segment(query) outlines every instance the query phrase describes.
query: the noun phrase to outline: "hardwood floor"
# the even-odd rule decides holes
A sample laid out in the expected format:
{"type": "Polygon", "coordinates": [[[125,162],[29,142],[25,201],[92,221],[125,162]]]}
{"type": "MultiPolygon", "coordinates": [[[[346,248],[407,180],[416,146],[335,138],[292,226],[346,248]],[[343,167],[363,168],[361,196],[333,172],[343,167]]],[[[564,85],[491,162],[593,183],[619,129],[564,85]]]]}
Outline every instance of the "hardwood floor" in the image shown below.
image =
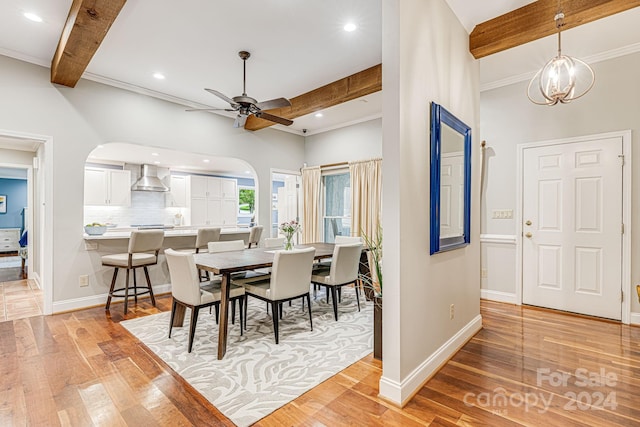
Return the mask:
{"type": "MultiPolygon", "coordinates": [[[[514,425],[543,426],[640,426],[640,328],[545,310],[482,301],[484,328],[433,377],[404,408],[400,409],[377,398],[381,363],[368,356],[258,422],[259,426],[303,425],[308,426],[378,425],[391,426],[509,426],[514,425]]],[[[188,425],[233,425],[223,415],[118,324],[122,317],[121,304],[114,304],[111,317],[102,307],[69,313],[0,322],[0,425],[56,426],[125,425],[163,426],[188,425]]],[[[134,307],[128,318],[143,316],[170,309],[170,297],[157,297],[158,307],[154,309],[146,299],[134,307]]]]}

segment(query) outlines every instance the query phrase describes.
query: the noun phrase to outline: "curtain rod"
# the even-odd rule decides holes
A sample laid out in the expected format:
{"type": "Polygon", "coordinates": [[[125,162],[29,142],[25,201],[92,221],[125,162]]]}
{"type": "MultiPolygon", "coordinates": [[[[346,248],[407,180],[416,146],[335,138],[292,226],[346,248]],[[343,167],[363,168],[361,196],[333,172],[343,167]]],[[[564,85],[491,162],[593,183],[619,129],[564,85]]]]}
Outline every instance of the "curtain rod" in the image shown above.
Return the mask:
{"type": "Polygon", "coordinates": [[[323,168],[327,168],[340,166],[344,166],[349,165],[349,162],[337,162],[339,163],[335,163],[320,165],[321,170],[323,168]]]}

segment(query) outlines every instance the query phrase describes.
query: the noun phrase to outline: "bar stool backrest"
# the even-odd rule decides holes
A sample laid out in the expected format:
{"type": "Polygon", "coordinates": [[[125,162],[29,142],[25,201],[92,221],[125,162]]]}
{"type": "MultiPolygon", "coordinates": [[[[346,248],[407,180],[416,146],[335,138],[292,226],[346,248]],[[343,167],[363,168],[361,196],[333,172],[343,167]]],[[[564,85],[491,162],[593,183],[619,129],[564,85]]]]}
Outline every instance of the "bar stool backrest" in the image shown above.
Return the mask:
{"type": "Polygon", "coordinates": [[[209,242],[215,242],[219,241],[220,237],[221,228],[217,227],[213,228],[202,228],[198,229],[195,246],[196,250],[203,249],[207,248],[209,242]]]}
{"type": "Polygon", "coordinates": [[[139,230],[137,231],[132,231],[129,242],[128,251],[130,254],[134,253],[155,252],[157,254],[162,247],[164,238],[164,230],[139,230]]]}

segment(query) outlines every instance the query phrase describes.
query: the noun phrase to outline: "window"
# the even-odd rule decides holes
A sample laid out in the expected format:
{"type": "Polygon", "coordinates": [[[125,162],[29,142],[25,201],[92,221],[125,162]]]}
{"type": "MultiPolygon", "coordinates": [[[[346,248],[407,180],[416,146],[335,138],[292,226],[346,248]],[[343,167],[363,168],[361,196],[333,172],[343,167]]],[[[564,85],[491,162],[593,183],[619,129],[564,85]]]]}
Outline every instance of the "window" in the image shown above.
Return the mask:
{"type": "Polygon", "coordinates": [[[240,221],[240,218],[245,218],[249,219],[249,223],[252,222],[251,219],[253,217],[255,209],[255,188],[246,186],[238,186],[238,209],[239,223],[243,223],[247,221],[240,221]]]}
{"type": "Polygon", "coordinates": [[[336,173],[323,176],[324,198],[324,208],[323,227],[324,241],[328,243],[334,243],[336,235],[350,236],[351,232],[350,228],[351,224],[351,198],[350,175],[347,171],[346,173],[336,173]]]}

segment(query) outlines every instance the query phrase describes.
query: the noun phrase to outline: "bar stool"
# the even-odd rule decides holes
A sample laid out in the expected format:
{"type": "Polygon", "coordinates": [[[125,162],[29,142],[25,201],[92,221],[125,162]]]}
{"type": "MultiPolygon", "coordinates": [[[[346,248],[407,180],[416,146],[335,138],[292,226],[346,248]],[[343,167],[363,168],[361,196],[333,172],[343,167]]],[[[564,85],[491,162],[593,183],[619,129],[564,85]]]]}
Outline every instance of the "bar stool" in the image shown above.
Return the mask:
{"type": "MultiPolygon", "coordinates": [[[[220,238],[221,228],[216,227],[214,228],[202,228],[198,229],[196,238],[195,247],[195,253],[198,253],[202,250],[206,252],[208,249],[208,242],[217,242],[220,238]]],[[[208,272],[202,273],[202,270],[197,270],[201,281],[205,281],[210,280],[210,276],[208,272]]]]}
{"type": "Polygon", "coordinates": [[[255,226],[251,228],[250,229],[250,233],[249,237],[248,248],[251,248],[253,244],[255,247],[259,247],[258,246],[261,236],[263,230],[263,226],[255,226]]]}
{"type": "Polygon", "coordinates": [[[133,277],[134,281],[133,290],[134,301],[137,303],[137,296],[149,293],[153,306],[156,305],[147,267],[151,265],[157,264],[159,251],[162,247],[164,236],[164,230],[143,230],[132,232],[129,241],[128,252],[102,256],[102,265],[115,268],[106,305],[105,310],[109,310],[112,297],[124,297],[124,313],[127,314],[128,310],[129,284],[129,271],[133,269],[133,277]],[[138,287],[136,281],[135,268],[143,267],[147,283],[147,287],[138,287]],[[115,289],[115,285],[118,272],[120,268],[126,269],[126,277],[125,286],[122,288],[115,289]],[[125,294],[116,294],[123,290],[125,294]]]}

